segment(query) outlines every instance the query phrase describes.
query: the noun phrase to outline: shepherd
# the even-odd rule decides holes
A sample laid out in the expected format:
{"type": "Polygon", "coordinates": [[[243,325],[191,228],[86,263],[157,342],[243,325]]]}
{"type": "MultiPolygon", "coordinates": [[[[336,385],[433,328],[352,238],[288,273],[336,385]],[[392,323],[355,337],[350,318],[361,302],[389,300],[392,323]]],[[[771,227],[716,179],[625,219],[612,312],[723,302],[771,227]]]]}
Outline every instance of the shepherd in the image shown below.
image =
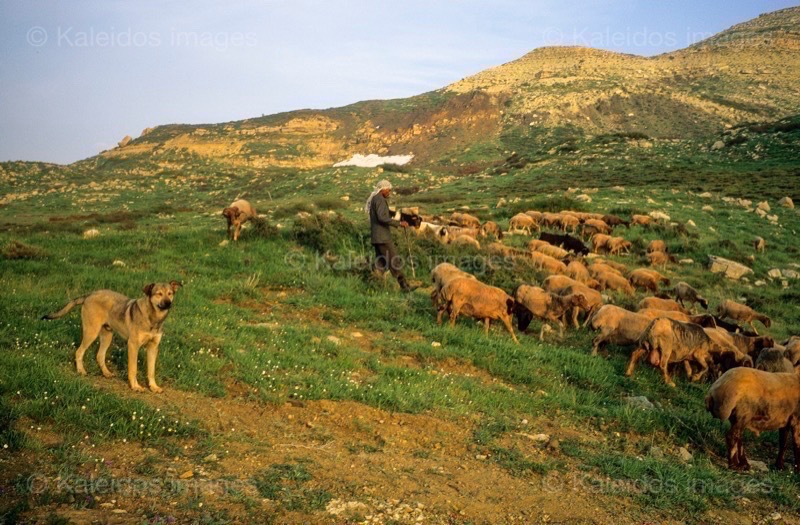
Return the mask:
{"type": "Polygon", "coordinates": [[[403,292],[411,292],[415,287],[410,285],[402,271],[403,259],[398,255],[392,239],[390,227],[400,227],[405,228],[409,226],[408,222],[394,219],[389,209],[387,200],[393,187],[388,180],[383,180],[378,183],[366,202],[364,210],[369,216],[371,229],[371,242],[374,247],[376,256],[373,269],[381,273],[388,270],[397,280],[403,292]]]}

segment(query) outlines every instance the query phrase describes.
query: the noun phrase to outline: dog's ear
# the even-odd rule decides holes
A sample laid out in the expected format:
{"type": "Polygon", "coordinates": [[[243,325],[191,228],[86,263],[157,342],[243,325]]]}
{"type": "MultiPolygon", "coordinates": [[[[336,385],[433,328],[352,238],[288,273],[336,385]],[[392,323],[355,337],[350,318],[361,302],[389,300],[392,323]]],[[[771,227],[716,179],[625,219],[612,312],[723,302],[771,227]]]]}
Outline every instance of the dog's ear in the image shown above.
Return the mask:
{"type": "Polygon", "coordinates": [[[155,287],[155,283],[151,283],[144,286],[143,291],[146,296],[151,296],[153,288],[155,287]]]}
{"type": "Polygon", "coordinates": [[[171,287],[173,292],[177,292],[178,289],[182,287],[182,285],[180,282],[173,280],[169,283],[171,287]]]}
{"type": "Polygon", "coordinates": [[[232,214],[232,208],[228,207],[229,208],[225,208],[222,212],[222,215],[227,218],[231,218],[230,217],[232,214]]]}

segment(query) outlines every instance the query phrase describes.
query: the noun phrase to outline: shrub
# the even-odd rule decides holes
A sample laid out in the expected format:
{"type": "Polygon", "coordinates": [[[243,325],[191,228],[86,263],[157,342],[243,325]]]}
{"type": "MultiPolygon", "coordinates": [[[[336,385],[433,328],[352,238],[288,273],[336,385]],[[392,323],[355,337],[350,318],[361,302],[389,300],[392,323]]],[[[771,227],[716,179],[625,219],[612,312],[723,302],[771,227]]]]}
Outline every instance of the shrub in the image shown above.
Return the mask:
{"type": "Polygon", "coordinates": [[[48,255],[43,249],[23,243],[19,241],[13,240],[5,245],[0,252],[5,259],[15,260],[16,259],[39,259],[44,258],[48,255]]]}

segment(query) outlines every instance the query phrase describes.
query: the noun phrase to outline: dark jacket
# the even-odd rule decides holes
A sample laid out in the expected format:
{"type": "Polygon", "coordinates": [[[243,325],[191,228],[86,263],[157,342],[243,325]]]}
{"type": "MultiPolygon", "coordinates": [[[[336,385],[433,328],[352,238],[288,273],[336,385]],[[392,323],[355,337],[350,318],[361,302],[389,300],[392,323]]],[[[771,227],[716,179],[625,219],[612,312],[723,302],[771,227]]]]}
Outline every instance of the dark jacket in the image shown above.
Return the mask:
{"type": "Polygon", "coordinates": [[[371,244],[387,244],[392,243],[392,239],[390,230],[390,226],[399,227],[400,221],[393,219],[386,199],[380,192],[372,199],[370,208],[371,244]]]}

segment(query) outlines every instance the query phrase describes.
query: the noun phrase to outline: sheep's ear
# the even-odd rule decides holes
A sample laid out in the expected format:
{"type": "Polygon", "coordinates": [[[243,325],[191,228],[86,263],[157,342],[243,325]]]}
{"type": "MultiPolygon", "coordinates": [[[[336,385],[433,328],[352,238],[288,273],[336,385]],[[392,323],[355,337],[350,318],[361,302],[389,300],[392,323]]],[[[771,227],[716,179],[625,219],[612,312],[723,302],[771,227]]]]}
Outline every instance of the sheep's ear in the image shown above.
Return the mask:
{"type": "Polygon", "coordinates": [[[153,288],[155,287],[155,283],[150,283],[143,287],[143,291],[146,296],[151,296],[153,288]]]}

